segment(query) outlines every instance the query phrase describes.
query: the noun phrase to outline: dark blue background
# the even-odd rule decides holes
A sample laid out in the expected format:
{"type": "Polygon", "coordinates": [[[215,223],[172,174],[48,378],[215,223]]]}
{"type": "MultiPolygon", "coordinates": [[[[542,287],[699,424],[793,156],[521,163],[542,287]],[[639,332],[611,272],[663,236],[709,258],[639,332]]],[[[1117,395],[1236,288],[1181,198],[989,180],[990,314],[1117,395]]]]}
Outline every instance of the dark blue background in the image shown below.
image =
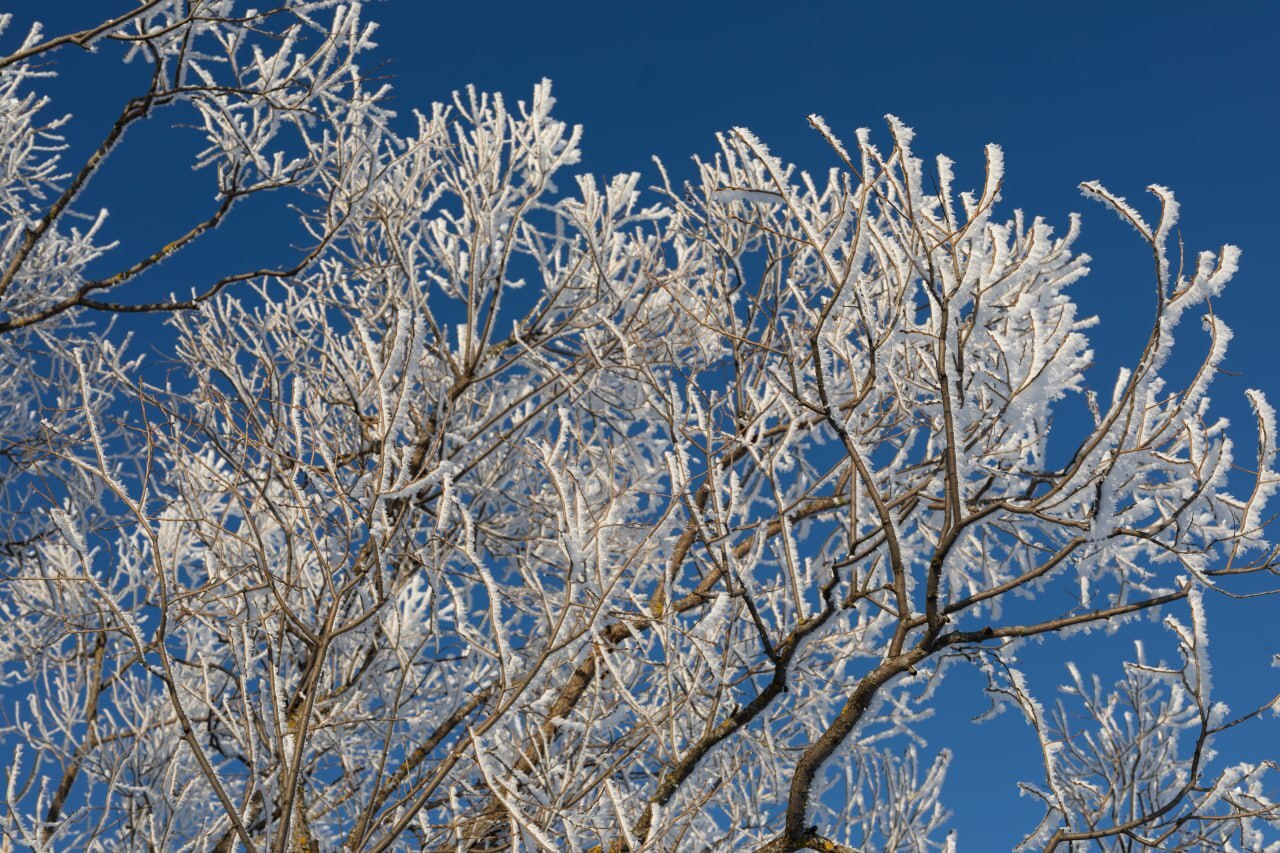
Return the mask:
{"type": "MultiPolygon", "coordinates": [[[[1218,385],[1214,400],[1237,425],[1238,462],[1248,465],[1255,438],[1241,391],[1257,386],[1280,404],[1273,349],[1276,338],[1280,121],[1275,40],[1280,30],[1280,3],[1102,2],[1041,3],[683,2],[436,3],[386,0],[368,3],[366,16],[381,23],[378,52],[362,61],[367,73],[391,77],[402,118],[468,84],[524,99],[542,76],[553,79],[560,119],[585,125],[583,170],[603,174],[639,170],[652,184],[656,154],[678,179],[693,175],[689,155],[715,153],[714,132],[748,126],[780,156],[820,174],[835,162],[804,118],[816,111],[844,138],[868,125],[887,148],[881,115],[892,111],[917,130],[917,155],[947,154],[957,160],[960,186],[978,183],[984,143],[1000,143],[1006,154],[1005,212],[1020,207],[1065,229],[1069,211],[1084,212],[1084,233],[1076,248],[1094,256],[1093,273],[1073,290],[1087,313],[1100,313],[1103,324],[1091,332],[1099,360],[1089,384],[1108,391],[1119,363],[1135,361],[1151,316],[1151,255],[1134,232],[1103,208],[1080,197],[1076,183],[1096,178],[1154,215],[1154,200],[1141,191],[1153,181],[1172,187],[1183,205],[1182,229],[1190,252],[1232,242],[1244,248],[1243,270],[1214,308],[1237,333],[1218,385]]],[[[1034,825],[1036,810],[1012,785],[1018,767],[1034,774],[1034,740],[1012,717],[974,729],[968,719],[983,708],[977,679],[960,676],[927,729],[932,746],[948,744],[958,755],[946,793],[964,850],[1003,850],[1034,825]]],[[[113,269],[173,238],[213,202],[211,181],[186,169],[199,140],[171,132],[179,117],[159,116],[135,132],[86,194],[82,208],[110,207],[109,235],[123,243],[113,269]]],[[[1209,613],[1219,694],[1239,710],[1275,695],[1276,600],[1237,602],[1211,595],[1209,613]]],[[[198,285],[236,261],[245,266],[288,258],[271,204],[265,202],[120,296],[139,302],[198,285]]],[[[69,48],[54,59],[63,76],[46,87],[57,96],[52,112],[76,113],[68,132],[72,158],[103,135],[126,98],[140,90],[144,69],[118,67],[108,49],[93,57],[69,48]]],[[[1048,696],[1066,655],[1113,678],[1128,642],[1090,638],[1074,646],[1048,640],[1034,654],[1033,680],[1048,696]]],[[[90,24],[129,7],[130,2],[10,2],[18,21],[3,40],[6,53],[33,16],[47,21],[50,35],[90,24]]],[[[1251,750],[1280,741],[1272,721],[1222,743],[1251,750]]],[[[1182,346],[1196,350],[1206,342],[1192,319],[1179,335],[1182,346]]],[[[125,325],[149,330],[142,347],[160,340],[154,318],[125,325]]],[[[1152,655],[1173,656],[1164,642],[1152,655]]]]}

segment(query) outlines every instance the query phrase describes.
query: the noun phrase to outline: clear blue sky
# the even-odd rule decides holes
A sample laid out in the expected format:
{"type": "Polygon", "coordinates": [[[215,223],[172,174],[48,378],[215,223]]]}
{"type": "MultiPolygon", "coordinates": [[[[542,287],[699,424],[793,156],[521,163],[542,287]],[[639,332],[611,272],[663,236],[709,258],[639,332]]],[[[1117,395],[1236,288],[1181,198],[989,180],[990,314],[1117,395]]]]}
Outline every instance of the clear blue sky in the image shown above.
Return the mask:
{"type": "MultiPolygon", "coordinates": [[[[1234,243],[1244,248],[1243,270],[1215,309],[1237,333],[1229,356],[1214,399],[1236,424],[1243,462],[1255,441],[1241,391],[1258,386],[1280,405],[1273,347],[1280,307],[1278,202],[1280,198],[1280,66],[1274,58],[1280,26],[1280,2],[917,2],[676,2],[432,3],[419,0],[371,1],[366,15],[381,23],[379,64],[365,60],[366,71],[392,77],[396,108],[406,115],[468,84],[522,98],[542,76],[554,80],[560,119],[585,125],[583,170],[604,174],[637,170],[654,179],[651,155],[662,157],[677,178],[690,175],[689,155],[713,153],[715,132],[737,125],[749,126],[780,156],[820,172],[835,162],[806,124],[805,115],[817,111],[843,136],[864,125],[882,132],[882,114],[892,111],[917,130],[917,153],[953,156],[962,179],[977,180],[984,143],[998,142],[1006,153],[1005,211],[1018,207],[1064,227],[1071,210],[1085,213],[1080,249],[1095,257],[1093,274],[1075,289],[1077,298],[1104,322],[1091,333],[1100,359],[1094,386],[1109,388],[1120,360],[1133,360],[1151,313],[1150,259],[1138,236],[1106,210],[1080,197],[1076,183],[1093,178],[1145,206],[1144,186],[1155,181],[1172,187],[1183,205],[1182,229],[1190,251],[1234,243]]],[[[1032,741],[1011,717],[975,730],[967,720],[982,707],[976,679],[960,680],[928,732],[934,745],[954,740],[959,754],[948,796],[964,850],[1005,850],[1034,819],[1028,800],[1018,798],[1008,772],[1032,741]]],[[[185,198],[184,152],[163,127],[144,130],[102,176],[85,201],[110,206],[125,249],[208,201],[207,183],[196,198],[185,198]],[[162,169],[169,179],[140,183],[162,169]]],[[[1274,695],[1278,672],[1266,665],[1280,647],[1274,629],[1280,601],[1236,605],[1216,598],[1210,609],[1218,684],[1233,707],[1274,695]]],[[[58,109],[78,114],[70,132],[78,146],[97,138],[128,95],[128,77],[99,58],[70,54],[57,60],[68,75],[56,86],[58,109]]],[[[132,2],[8,2],[20,18],[4,46],[32,15],[44,16],[51,33],[90,24],[132,2]]],[[[185,291],[192,257],[139,287],[185,291]]],[[[1090,649],[1072,652],[1050,641],[1038,650],[1047,662],[1069,655],[1085,664],[1115,664],[1090,649]]],[[[245,243],[247,231],[231,228],[217,239],[245,254],[279,248],[245,243]]],[[[1180,337],[1187,347],[1203,343],[1190,321],[1180,337]]],[[[1274,723],[1254,730],[1268,743],[1280,743],[1274,723]]],[[[1063,672],[1051,666],[1040,683],[1063,672]]]]}

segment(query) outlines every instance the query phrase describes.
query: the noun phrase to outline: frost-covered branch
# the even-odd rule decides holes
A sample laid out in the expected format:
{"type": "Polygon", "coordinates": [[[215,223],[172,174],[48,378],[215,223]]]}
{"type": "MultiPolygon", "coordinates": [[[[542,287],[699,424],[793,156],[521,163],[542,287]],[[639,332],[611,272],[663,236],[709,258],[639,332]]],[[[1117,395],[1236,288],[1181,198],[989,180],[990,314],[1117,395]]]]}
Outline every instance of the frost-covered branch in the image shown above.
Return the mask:
{"type": "Polygon", "coordinates": [[[848,143],[812,116],[837,165],[819,176],[787,163],[745,128],[729,131],[684,185],[659,165],[660,187],[647,194],[635,173],[603,179],[576,173],[582,131],[558,119],[548,81],[519,101],[468,89],[411,116],[392,116],[355,67],[373,43],[359,5],[297,1],[253,13],[228,0],[150,3],[78,35],[28,38],[0,67],[0,130],[12,154],[1,168],[0,394],[27,402],[1,414],[0,660],[14,698],[0,718],[0,746],[10,758],[0,829],[7,843],[39,849],[657,850],[692,849],[956,851],[944,788],[952,753],[924,744],[918,731],[955,667],[978,665],[996,707],[1018,707],[1035,731],[1046,774],[1027,789],[1046,807],[1026,849],[1088,841],[1106,847],[1261,849],[1275,840],[1274,764],[1265,756],[1216,757],[1226,727],[1271,725],[1259,712],[1232,719],[1212,696],[1203,597],[1247,593],[1277,568],[1267,524],[1276,486],[1274,413],[1261,392],[1249,392],[1260,440],[1248,477],[1206,395],[1232,334],[1208,306],[1237,268],[1230,246],[1176,274],[1168,256],[1178,205],[1158,186],[1158,221],[1096,183],[1084,188],[1133,224],[1155,257],[1155,318],[1119,376],[1099,377],[1071,288],[1091,262],[1074,251],[1080,219],[1062,233],[1020,211],[1001,219],[1002,152],[988,146],[981,187],[960,192],[950,159],[918,160],[910,128],[890,116],[885,150],[864,129],[848,143]],[[73,227],[80,196],[102,164],[62,167],[71,122],[46,120],[36,66],[73,44],[147,63],[151,80],[90,159],[120,156],[128,125],[159,110],[188,109],[206,140],[197,162],[216,182],[214,207],[140,256],[116,263],[104,213],[73,227]],[[216,229],[249,194],[289,191],[307,244],[278,267],[210,269],[191,296],[141,302],[133,286],[216,229]],[[1172,668],[1139,655],[1113,693],[1074,668],[1062,704],[1042,702],[1014,654],[1026,638],[1056,642],[1099,627],[1127,634],[1161,616],[1183,660],[1172,668]],[[168,376],[130,360],[103,313],[161,311],[175,339],[168,376]],[[1180,320],[1205,314],[1202,355],[1182,388],[1166,378],[1180,320]]]}

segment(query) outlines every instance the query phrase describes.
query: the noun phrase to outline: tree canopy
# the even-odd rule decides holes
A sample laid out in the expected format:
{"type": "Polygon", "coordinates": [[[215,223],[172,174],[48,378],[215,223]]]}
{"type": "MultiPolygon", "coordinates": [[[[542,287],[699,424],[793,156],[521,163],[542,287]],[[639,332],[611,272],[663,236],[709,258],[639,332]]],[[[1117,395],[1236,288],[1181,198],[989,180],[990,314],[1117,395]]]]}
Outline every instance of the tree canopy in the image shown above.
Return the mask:
{"type": "Polygon", "coordinates": [[[982,185],[960,191],[949,158],[921,159],[903,122],[846,136],[809,117],[836,164],[819,174],[786,162],[744,127],[725,132],[690,181],[575,175],[581,131],[556,117],[549,81],[518,102],[470,89],[407,118],[386,107],[388,85],[359,70],[374,41],[359,4],[286,0],[264,12],[226,0],[150,0],[89,30],[51,37],[36,27],[0,63],[0,498],[0,754],[7,758],[2,850],[955,850],[942,787],[951,753],[924,746],[915,732],[949,673],[966,666],[983,674],[995,724],[1033,730],[1044,769],[1022,786],[1044,809],[1020,850],[1280,850],[1273,756],[1215,757],[1215,737],[1275,706],[1270,693],[1235,714],[1213,698],[1204,596],[1250,592],[1277,567],[1266,511],[1277,485],[1274,412],[1260,391],[1248,392],[1260,441],[1244,459],[1207,395],[1232,333],[1211,307],[1237,269],[1239,251],[1184,252],[1173,192],[1152,185],[1153,204],[1136,205],[1093,181],[1081,189],[1129,223],[1152,254],[1153,316],[1128,367],[1096,391],[1088,329],[1070,293],[1091,260],[1074,250],[1080,218],[1062,227],[1000,207],[1003,153],[988,145],[982,185]],[[138,121],[166,114],[194,127],[216,196],[207,214],[132,257],[101,237],[106,213],[78,209],[78,198],[138,121]],[[40,87],[61,52],[78,46],[145,64],[150,78],[83,163],[62,162],[65,125],[40,87]],[[285,196],[296,213],[288,265],[215,268],[158,299],[135,286],[258,196],[285,196]],[[1104,628],[1128,661],[1114,686],[1072,665],[1056,702],[1037,696],[1018,664],[1023,643],[1104,628]],[[139,312],[174,335],[168,364],[155,366],[109,320],[139,312]],[[1153,621],[1168,635],[1166,660],[1118,628],[1153,621]],[[1170,379],[1176,331],[1199,356],[1185,383],[1170,379]]]}

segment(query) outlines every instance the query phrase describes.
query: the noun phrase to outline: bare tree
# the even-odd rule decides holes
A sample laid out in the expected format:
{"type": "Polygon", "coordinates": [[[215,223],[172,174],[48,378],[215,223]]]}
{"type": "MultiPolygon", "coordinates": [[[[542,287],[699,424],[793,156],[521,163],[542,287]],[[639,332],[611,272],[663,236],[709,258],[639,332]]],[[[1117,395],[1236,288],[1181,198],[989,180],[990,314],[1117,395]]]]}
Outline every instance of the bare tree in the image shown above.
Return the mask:
{"type": "Polygon", "coordinates": [[[1273,409],[1250,391],[1261,441],[1248,483],[1232,478],[1233,446],[1205,396],[1231,333],[1207,307],[1237,269],[1233,246],[1181,262],[1173,194],[1159,186],[1156,224],[1098,184],[1081,186],[1133,225],[1155,258],[1155,320],[1133,363],[1101,399],[1085,385],[1093,355],[1069,290],[1089,261],[1040,219],[996,220],[1003,160],[990,145],[981,189],[956,193],[950,161],[914,158],[911,131],[890,116],[887,151],[860,130],[851,149],[813,116],[839,164],[819,180],[777,159],[748,130],[734,129],[685,186],[666,177],[646,202],[635,174],[554,184],[578,159],[579,130],[554,119],[548,82],[516,104],[468,89],[401,132],[354,62],[372,43],[356,5],[293,1],[260,13],[230,3],[155,0],[90,30],[49,39],[36,30],[0,66],[7,159],[0,191],[0,341],[7,395],[30,403],[0,420],[7,457],[0,646],[11,709],[0,720],[7,772],[0,845],[41,850],[955,850],[941,796],[950,753],[921,749],[913,732],[949,671],[971,665],[985,674],[993,710],[1018,709],[1039,740],[1045,773],[1024,785],[1045,807],[1020,849],[1280,850],[1272,758],[1215,759],[1214,737],[1275,704],[1235,717],[1212,698],[1202,598],[1277,568],[1264,510],[1276,486],[1273,409]],[[212,214],[106,278],[84,273],[110,255],[99,215],[83,233],[67,224],[78,196],[136,118],[182,103],[200,114],[219,199],[212,214]],[[290,191],[311,241],[288,268],[231,270],[199,283],[190,298],[141,303],[128,284],[220,223],[247,194],[290,191]],[[80,170],[63,175],[36,74],[56,51],[117,42],[151,65],[152,80],[80,170]],[[1072,667],[1062,702],[1047,709],[1016,665],[1023,641],[1163,617],[1176,663],[1153,662],[1139,646],[1114,692],[1072,667]],[[170,382],[142,368],[94,317],[153,311],[173,325],[180,376],[170,382]],[[1202,314],[1210,345],[1185,388],[1166,383],[1175,327],[1187,311],[1202,314]],[[1075,408],[1087,425],[1048,444],[1049,423],[1075,408]]]}

